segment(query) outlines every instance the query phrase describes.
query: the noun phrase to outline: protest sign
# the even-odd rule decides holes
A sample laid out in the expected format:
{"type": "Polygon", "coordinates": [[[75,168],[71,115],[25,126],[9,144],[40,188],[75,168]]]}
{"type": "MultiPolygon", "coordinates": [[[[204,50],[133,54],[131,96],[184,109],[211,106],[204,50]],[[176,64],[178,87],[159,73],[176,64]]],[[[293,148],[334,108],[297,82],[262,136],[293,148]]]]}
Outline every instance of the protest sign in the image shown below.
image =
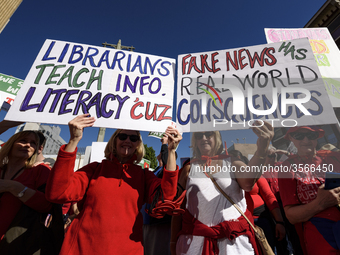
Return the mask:
{"type": "Polygon", "coordinates": [[[10,76],[3,74],[0,73],[0,105],[2,105],[4,101],[5,102],[11,105],[15,98],[20,88],[23,83],[23,80],[10,76]]]}
{"type": "Polygon", "coordinates": [[[256,119],[268,121],[275,127],[285,127],[333,123],[337,122],[320,74],[308,39],[300,39],[283,42],[233,49],[181,55],[178,58],[177,120],[178,125],[181,125],[184,132],[197,131],[243,129],[247,129],[251,127],[256,119]]]}
{"type": "Polygon", "coordinates": [[[302,38],[308,38],[310,43],[318,66],[321,74],[324,81],[324,84],[330,98],[331,103],[333,107],[340,107],[340,72],[339,74],[340,66],[340,52],[332,37],[327,28],[323,28],[312,28],[290,29],[272,29],[266,28],[265,32],[268,43],[274,43],[282,41],[295,39],[302,38]]]}
{"type": "Polygon", "coordinates": [[[104,152],[107,144],[107,142],[92,142],[91,151],[90,159],[90,163],[95,162],[101,162],[104,158],[105,160],[105,156],[104,152]]]}
{"type": "Polygon", "coordinates": [[[88,113],[97,118],[94,126],[99,127],[133,129],[152,131],[164,131],[172,119],[172,112],[174,81],[174,70],[175,60],[168,58],[89,45],[52,40],[46,40],[27,76],[21,89],[6,118],[8,120],[51,123],[52,124],[66,124],[77,115],[88,113]]]}
{"type": "MultiPolygon", "coordinates": [[[[160,139],[162,139],[165,134],[166,136],[165,132],[149,132],[148,136],[154,137],[160,139]]],[[[176,123],[172,121],[170,121],[172,122],[168,125],[173,127],[177,129],[178,129],[178,130],[182,135],[182,132],[180,128],[181,127],[178,127],[176,123]]]]}
{"type": "Polygon", "coordinates": [[[153,137],[160,139],[162,139],[164,132],[149,132],[148,136],[153,137]]]}
{"type": "Polygon", "coordinates": [[[137,164],[142,167],[142,169],[150,168],[150,165],[151,161],[147,159],[144,158],[137,164]]]}

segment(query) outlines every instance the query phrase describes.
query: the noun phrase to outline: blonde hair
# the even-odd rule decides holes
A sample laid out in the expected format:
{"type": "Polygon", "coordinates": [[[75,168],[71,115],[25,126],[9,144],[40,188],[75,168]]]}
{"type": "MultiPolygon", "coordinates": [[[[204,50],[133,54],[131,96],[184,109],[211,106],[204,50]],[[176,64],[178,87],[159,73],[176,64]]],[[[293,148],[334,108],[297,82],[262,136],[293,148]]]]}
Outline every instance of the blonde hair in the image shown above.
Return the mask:
{"type": "Polygon", "coordinates": [[[35,131],[22,131],[15,134],[10,138],[8,140],[1,149],[0,152],[0,167],[2,167],[8,163],[9,161],[9,155],[15,142],[31,134],[34,134],[36,142],[36,148],[33,154],[30,158],[27,159],[26,164],[26,168],[32,168],[36,160],[37,154],[40,146],[40,142],[39,137],[35,131]]]}
{"type": "MultiPolygon", "coordinates": [[[[117,129],[113,135],[112,135],[107,144],[104,152],[105,156],[106,159],[110,160],[111,155],[114,155],[116,158],[117,156],[117,152],[116,143],[117,137],[120,132],[124,131],[124,129],[117,129]]],[[[137,157],[134,163],[135,164],[139,163],[142,159],[145,153],[144,147],[141,134],[140,135],[140,131],[135,131],[139,137],[141,139],[138,141],[138,145],[134,153],[137,157]]]]}
{"type": "MultiPolygon", "coordinates": [[[[222,139],[221,135],[219,131],[210,131],[213,132],[213,136],[215,140],[215,146],[212,151],[212,156],[218,155],[222,153],[223,149],[222,139]]],[[[202,156],[197,145],[197,142],[195,137],[195,133],[193,133],[191,141],[193,152],[193,157],[195,158],[199,158],[202,156]]],[[[199,131],[198,133],[200,133],[199,131]]]]}

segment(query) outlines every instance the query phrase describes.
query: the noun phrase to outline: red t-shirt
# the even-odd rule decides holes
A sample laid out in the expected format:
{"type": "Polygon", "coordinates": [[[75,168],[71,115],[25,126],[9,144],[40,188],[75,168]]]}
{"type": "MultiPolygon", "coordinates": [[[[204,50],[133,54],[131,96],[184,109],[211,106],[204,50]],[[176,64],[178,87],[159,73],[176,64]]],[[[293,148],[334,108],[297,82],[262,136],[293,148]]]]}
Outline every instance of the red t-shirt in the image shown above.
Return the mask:
{"type": "MultiPolygon", "coordinates": [[[[314,200],[317,196],[319,186],[325,181],[325,174],[324,170],[333,169],[334,172],[340,170],[340,153],[328,151],[319,151],[315,157],[302,157],[295,155],[283,162],[283,166],[291,169],[288,173],[282,172],[279,175],[279,181],[280,193],[283,204],[283,206],[291,205],[306,204],[314,200]]],[[[340,220],[340,213],[334,205],[314,216],[324,218],[336,221],[340,220]]]]}

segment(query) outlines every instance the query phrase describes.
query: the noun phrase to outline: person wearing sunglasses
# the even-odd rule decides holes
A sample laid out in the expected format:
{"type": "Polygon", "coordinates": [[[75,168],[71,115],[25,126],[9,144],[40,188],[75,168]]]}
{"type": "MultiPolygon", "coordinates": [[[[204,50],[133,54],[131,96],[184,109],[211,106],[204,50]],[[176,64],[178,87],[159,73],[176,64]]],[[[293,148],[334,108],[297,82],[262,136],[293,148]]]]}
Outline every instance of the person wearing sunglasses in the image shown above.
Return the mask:
{"type": "MultiPolygon", "coordinates": [[[[226,197],[219,192],[210,178],[212,175],[217,183],[231,198],[252,221],[251,213],[247,208],[245,196],[245,191],[250,191],[257,179],[261,176],[262,172],[241,172],[241,168],[246,169],[247,165],[239,160],[232,160],[230,156],[225,153],[221,135],[219,131],[207,131],[205,132],[197,132],[192,135],[191,143],[193,152],[193,158],[188,165],[182,168],[181,174],[178,183],[186,189],[186,199],[182,204],[185,213],[181,216],[173,216],[172,223],[172,229],[170,246],[172,255],[229,254],[258,254],[258,251],[254,234],[250,226],[245,219],[227,199],[226,197]]],[[[273,128],[269,123],[265,122],[262,126],[253,128],[254,133],[258,136],[257,145],[257,150],[249,163],[249,166],[259,166],[265,162],[267,149],[274,133],[273,128]]],[[[260,126],[258,122],[255,125],[260,126]]]]}
{"type": "Polygon", "coordinates": [[[76,117],[69,122],[70,134],[70,139],[67,145],[62,145],[47,184],[46,193],[47,199],[56,203],[79,202],[80,212],[73,221],[66,235],[60,254],[120,254],[143,255],[143,218],[141,212],[142,205],[153,195],[155,190],[160,186],[165,200],[173,200],[176,194],[178,174],[175,156],[175,150],[182,137],[178,130],[172,127],[168,127],[165,132],[168,139],[168,163],[165,168],[162,179],[156,177],[153,172],[136,165],[144,156],[144,147],[140,131],[120,129],[116,130],[109,140],[104,152],[105,158],[101,163],[95,162],[88,164],[77,171],[73,171],[77,152],[76,147],[83,135],[83,128],[93,126],[95,118],[85,114],[76,117]]]}
{"type": "Polygon", "coordinates": [[[340,203],[340,187],[329,190],[325,190],[324,186],[325,178],[325,172],[330,171],[339,171],[340,163],[340,156],[339,152],[325,151],[316,151],[317,139],[324,137],[324,130],[316,126],[291,127],[287,132],[284,138],[289,140],[294,144],[297,149],[297,154],[289,156],[287,160],[283,162],[282,166],[291,170],[287,173],[283,172],[279,172],[279,182],[280,194],[287,219],[294,225],[297,231],[304,254],[340,254],[340,212],[336,206],[340,203]]]}

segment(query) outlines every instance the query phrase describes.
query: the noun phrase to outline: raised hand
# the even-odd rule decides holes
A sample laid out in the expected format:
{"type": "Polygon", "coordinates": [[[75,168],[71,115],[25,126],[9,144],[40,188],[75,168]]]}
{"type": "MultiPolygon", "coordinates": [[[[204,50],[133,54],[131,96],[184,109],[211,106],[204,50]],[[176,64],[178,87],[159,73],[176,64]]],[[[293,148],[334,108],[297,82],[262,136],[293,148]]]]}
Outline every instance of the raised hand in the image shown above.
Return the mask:
{"type": "Polygon", "coordinates": [[[176,169],[176,149],[179,143],[182,139],[182,136],[179,131],[175,128],[171,126],[170,126],[166,129],[165,134],[168,139],[168,157],[166,169],[171,171],[175,171],[176,169]]]}
{"type": "Polygon", "coordinates": [[[76,149],[78,143],[81,139],[83,135],[83,129],[86,127],[90,127],[94,125],[95,119],[94,117],[88,117],[91,115],[87,113],[87,114],[80,115],[71,120],[68,124],[69,125],[70,135],[70,140],[66,147],[65,146],[65,151],[72,152],[76,149]]]}
{"type": "Polygon", "coordinates": [[[161,143],[164,144],[168,144],[168,136],[167,135],[163,135],[163,137],[161,139],[161,143]]]}
{"type": "Polygon", "coordinates": [[[271,125],[271,124],[265,121],[263,121],[263,125],[261,127],[262,121],[255,121],[254,126],[255,127],[252,127],[254,133],[258,136],[257,145],[257,151],[261,156],[266,154],[267,152],[268,147],[274,135],[274,129],[271,125]]]}
{"type": "Polygon", "coordinates": [[[170,126],[166,129],[165,134],[168,140],[168,150],[176,150],[177,147],[179,143],[182,139],[182,136],[179,131],[175,128],[171,126],[170,126]]]}

